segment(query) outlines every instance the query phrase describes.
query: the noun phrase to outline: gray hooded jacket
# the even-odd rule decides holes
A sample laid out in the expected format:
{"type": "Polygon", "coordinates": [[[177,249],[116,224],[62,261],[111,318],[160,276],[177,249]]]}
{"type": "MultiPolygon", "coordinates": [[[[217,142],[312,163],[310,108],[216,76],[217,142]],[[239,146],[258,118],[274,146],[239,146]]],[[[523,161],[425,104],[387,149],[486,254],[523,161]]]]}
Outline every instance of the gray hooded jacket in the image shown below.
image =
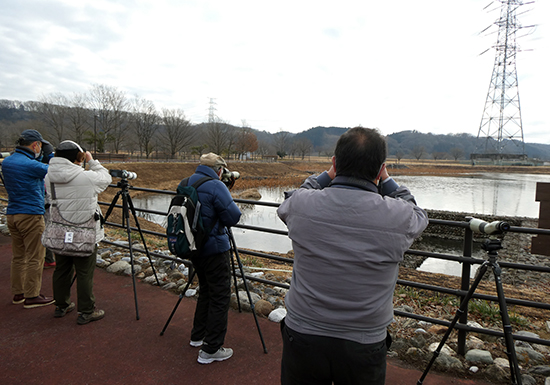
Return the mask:
{"type": "Polygon", "coordinates": [[[428,214],[416,204],[407,187],[400,187],[390,178],[384,182],[383,197],[373,182],[338,176],[331,182],[326,172],[317,177],[310,177],[281,204],[277,211],[279,216],[287,225],[295,254],[291,287],[285,298],[287,311],[286,324],[292,329],[301,333],[347,339],[365,344],[376,343],[385,339],[387,326],[393,321],[393,293],[398,274],[399,265],[404,253],[428,225],[428,214]]]}

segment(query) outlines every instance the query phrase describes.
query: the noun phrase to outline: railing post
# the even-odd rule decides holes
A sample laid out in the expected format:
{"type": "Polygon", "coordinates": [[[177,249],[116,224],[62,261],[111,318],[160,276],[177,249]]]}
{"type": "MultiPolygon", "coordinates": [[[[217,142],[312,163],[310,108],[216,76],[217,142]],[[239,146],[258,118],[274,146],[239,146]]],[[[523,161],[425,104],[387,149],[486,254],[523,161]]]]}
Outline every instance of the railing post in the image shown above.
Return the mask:
{"type": "MultiPolygon", "coordinates": [[[[472,258],[473,240],[473,231],[469,228],[465,228],[465,232],[463,250],[463,256],[472,258]]],[[[468,292],[470,285],[471,264],[467,262],[464,262],[462,268],[462,272],[461,291],[468,292]]],[[[464,356],[466,352],[466,331],[459,329],[458,332],[458,354],[464,356]]],[[[458,323],[466,325],[468,320],[468,310],[467,306],[463,313],[460,317],[458,323]]],[[[465,296],[460,296],[460,304],[464,300],[465,296]]]]}

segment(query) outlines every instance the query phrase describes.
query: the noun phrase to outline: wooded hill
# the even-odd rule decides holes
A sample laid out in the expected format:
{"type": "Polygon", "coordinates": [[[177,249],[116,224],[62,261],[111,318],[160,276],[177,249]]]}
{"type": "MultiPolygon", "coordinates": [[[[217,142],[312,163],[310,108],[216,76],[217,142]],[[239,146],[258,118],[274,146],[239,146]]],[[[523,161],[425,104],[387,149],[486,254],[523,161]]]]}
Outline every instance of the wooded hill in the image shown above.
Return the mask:
{"type": "MultiPolygon", "coordinates": [[[[28,128],[38,129],[46,139],[55,144],[62,140],[70,139],[82,142],[90,148],[101,145],[98,151],[139,153],[147,157],[154,152],[160,152],[168,157],[176,157],[191,153],[210,151],[221,153],[227,156],[241,156],[252,153],[254,157],[265,155],[277,155],[281,157],[306,157],[310,155],[331,156],[338,138],[350,127],[313,127],[296,134],[284,131],[273,133],[257,130],[252,127],[237,127],[222,121],[194,124],[185,119],[183,111],[163,110],[161,114],[148,104],[148,110],[138,103],[134,103],[134,108],[118,115],[108,114],[84,104],[79,105],[72,102],[70,106],[56,105],[50,101],[40,102],[22,102],[0,99],[0,148],[5,150],[12,147],[20,132],[28,128]],[[114,118],[119,122],[120,127],[108,128],[109,120],[114,118]]],[[[387,135],[389,156],[401,159],[440,159],[463,160],[470,158],[470,154],[484,152],[485,138],[477,139],[474,135],[466,133],[441,135],[411,131],[403,131],[387,135]]],[[[524,143],[525,153],[531,160],[550,161],[550,144],[524,143]]],[[[523,153],[523,146],[508,141],[504,152],[519,154],[523,153]]]]}

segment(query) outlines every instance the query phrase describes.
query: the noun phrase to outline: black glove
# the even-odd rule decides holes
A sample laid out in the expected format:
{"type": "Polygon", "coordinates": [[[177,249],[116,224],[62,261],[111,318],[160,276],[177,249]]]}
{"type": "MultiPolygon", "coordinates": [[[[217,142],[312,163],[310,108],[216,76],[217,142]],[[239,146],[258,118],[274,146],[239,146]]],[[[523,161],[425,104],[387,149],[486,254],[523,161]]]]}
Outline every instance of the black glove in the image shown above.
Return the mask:
{"type": "Polygon", "coordinates": [[[44,163],[48,164],[52,156],[52,154],[54,151],[54,147],[50,144],[43,144],[42,149],[42,160],[41,158],[42,163],[44,163]]]}

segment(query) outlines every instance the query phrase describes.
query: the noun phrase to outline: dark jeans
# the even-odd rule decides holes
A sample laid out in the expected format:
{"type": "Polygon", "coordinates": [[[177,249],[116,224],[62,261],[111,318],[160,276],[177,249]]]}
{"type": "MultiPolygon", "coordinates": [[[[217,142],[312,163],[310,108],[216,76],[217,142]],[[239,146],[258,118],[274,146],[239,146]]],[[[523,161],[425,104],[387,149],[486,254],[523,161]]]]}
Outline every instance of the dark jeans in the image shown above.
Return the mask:
{"type": "Polygon", "coordinates": [[[89,257],[75,257],[59,255],[55,255],[56,262],[56,266],[52,279],[55,305],[63,309],[70,305],[71,288],[76,269],[77,301],[77,311],[83,313],[93,313],[95,306],[95,297],[93,293],[93,280],[96,263],[97,247],[89,257]]]}
{"type": "Polygon", "coordinates": [[[386,357],[387,349],[386,340],[372,344],[363,344],[343,339],[303,334],[297,332],[284,325],[284,319],[281,325],[283,344],[281,379],[282,385],[343,385],[384,385],[386,370],[386,357]]]}
{"type": "Polygon", "coordinates": [[[223,344],[227,330],[228,314],[231,293],[230,282],[231,276],[229,262],[230,254],[228,250],[227,252],[206,257],[198,257],[192,259],[193,265],[199,280],[199,295],[196,307],[191,338],[194,341],[203,340],[202,350],[207,353],[211,354],[216,352],[223,344]]]}

